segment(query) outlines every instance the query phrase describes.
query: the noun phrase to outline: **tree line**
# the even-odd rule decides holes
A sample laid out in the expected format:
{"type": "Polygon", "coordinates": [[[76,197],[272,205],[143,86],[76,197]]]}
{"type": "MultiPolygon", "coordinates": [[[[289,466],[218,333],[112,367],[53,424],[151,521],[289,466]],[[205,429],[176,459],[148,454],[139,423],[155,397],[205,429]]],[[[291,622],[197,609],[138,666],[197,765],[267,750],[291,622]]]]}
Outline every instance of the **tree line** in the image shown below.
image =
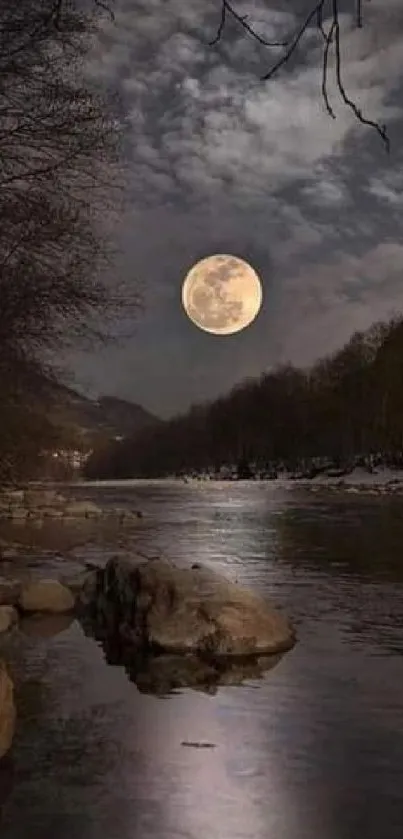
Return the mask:
{"type": "Polygon", "coordinates": [[[365,332],[356,333],[341,350],[322,359],[306,370],[287,365],[264,374],[259,378],[242,382],[227,395],[207,404],[197,405],[184,414],[150,428],[117,444],[95,451],[87,463],[85,473],[90,478],[160,477],[209,471],[214,472],[241,462],[254,464],[255,469],[262,471],[282,466],[294,470],[310,464],[317,458],[328,458],[336,465],[346,465],[356,458],[377,455],[396,461],[402,457],[403,447],[403,318],[396,318],[387,323],[377,323],[365,332]]]}

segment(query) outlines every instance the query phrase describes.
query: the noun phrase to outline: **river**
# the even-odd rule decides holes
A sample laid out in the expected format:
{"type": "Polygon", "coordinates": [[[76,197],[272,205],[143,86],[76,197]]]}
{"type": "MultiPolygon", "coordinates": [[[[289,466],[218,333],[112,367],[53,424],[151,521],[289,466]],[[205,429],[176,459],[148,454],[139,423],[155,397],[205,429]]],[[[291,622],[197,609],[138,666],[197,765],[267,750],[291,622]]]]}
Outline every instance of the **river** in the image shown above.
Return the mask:
{"type": "MultiPolygon", "coordinates": [[[[298,631],[298,643],[263,679],[232,687],[220,687],[214,695],[189,689],[161,697],[140,693],[120,666],[108,666],[99,646],[74,622],[47,638],[18,633],[1,642],[16,681],[19,719],[12,755],[0,773],[3,792],[1,839],[241,839],[376,839],[400,839],[403,834],[403,499],[319,496],[269,483],[256,484],[140,482],[134,485],[79,490],[100,503],[143,509],[145,517],[137,527],[135,542],[146,555],[163,554],[181,563],[203,562],[269,596],[290,615],[298,631]],[[209,741],[215,748],[184,748],[182,741],[209,741]]],[[[105,559],[112,549],[97,542],[77,548],[77,555],[105,559]]],[[[52,572],[67,560],[48,559],[52,572]]]]}

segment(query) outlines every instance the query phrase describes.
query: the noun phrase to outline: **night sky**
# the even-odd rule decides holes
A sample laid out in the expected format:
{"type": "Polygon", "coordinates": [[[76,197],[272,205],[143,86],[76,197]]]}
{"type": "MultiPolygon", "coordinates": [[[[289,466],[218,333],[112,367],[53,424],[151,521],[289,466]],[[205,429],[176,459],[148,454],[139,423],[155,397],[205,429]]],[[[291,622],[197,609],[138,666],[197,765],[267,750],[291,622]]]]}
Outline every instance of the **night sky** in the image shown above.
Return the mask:
{"type": "MultiPolygon", "coordinates": [[[[90,56],[89,73],[108,91],[119,95],[127,122],[128,208],[118,233],[121,256],[115,271],[126,281],[144,289],[145,312],[139,314],[134,337],[120,346],[96,354],[71,358],[77,384],[92,396],[102,392],[130,399],[164,417],[230,390],[233,384],[286,361],[304,365],[342,345],[354,331],[403,310],[403,241],[401,215],[403,204],[403,3],[399,0],[364,1],[364,29],[354,29],[352,16],[342,14],[344,82],[348,92],[368,117],[387,124],[391,142],[389,158],[376,131],[359,124],[341,101],[333,82],[328,87],[336,121],[327,116],[321,96],[321,41],[312,29],[291,64],[269,83],[258,81],[280,52],[260,47],[232,22],[219,46],[209,47],[220,17],[220,0],[116,0],[116,22],[105,19],[90,56]],[[262,278],[265,304],[250,328],[233,336],[217,337],[197,329],[183,313],[179,296],[184,275],[195,261],[214,252],[232,253],[251,262],[262,278]]],[[[282,39],[292,33],[313,0],[245,0],[234,4],[266,38],[282,39]]]]}

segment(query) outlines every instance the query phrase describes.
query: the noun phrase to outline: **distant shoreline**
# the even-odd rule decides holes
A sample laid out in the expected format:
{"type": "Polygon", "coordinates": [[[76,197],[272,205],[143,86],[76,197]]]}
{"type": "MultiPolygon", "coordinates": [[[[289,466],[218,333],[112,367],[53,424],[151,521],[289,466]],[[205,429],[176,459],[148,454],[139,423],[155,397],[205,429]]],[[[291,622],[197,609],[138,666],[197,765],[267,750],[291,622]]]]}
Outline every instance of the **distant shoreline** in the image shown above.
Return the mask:
{"type": "Polygon", "coordinates": [[[285,489],[302,488],[317,491],[326,490],[342,492],[378,494],[390,494],[403,493],[403,469],[378,468],[371,473],[361,468],[356,468],[350,473],[338,478],[318,474],[315,478],[292,478],[285,473],[280,474],[277,478],[269,479],[253,479],[241,481],[231,481],[223,479],[196,478],[190,477],[185,479],[176,477],[115,479],[103,480],[83,480],[61,483],[57,485],[78,489],[126,487],[125,488],[140,486],[147,484],[154,485],[163,483],[173,485],[205,486],[210,484],[231,485],[240,483],[244,484],[269,485],[285,489]]]}

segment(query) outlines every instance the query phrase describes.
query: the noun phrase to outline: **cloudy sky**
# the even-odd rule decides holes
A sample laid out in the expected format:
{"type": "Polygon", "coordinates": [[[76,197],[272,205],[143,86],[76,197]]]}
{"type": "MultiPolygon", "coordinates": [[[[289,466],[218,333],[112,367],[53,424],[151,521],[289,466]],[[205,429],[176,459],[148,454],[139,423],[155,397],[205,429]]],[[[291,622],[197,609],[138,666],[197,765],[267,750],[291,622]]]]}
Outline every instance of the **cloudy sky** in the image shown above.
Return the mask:
{"type": "MultiPolygon", "coordinates": [[[[403,309],[403,241],[401,216],[403,204],[403,3],[399,0],[364,0],[365,28],[356,30],[350,13],[354,0],[342,0],[343,68],[345,87],[367,117],[387,124],[392,146],[389,157],[376,131],[358,124],[329,80],[329,94],[337,119],[328,117],[321,96],[321,42],[316,32],[310,29],[294,61],[269,83],[258,80],[281,51],[260,47],[234,22],[229,25],[219,46],[207,46],[219,23],[221,0],[117,0],[114,24],[105,18],[91,54],[90,71],[96,80],[121,98],[127,123],[128,193],[130,208],[121,223],[119,276],[144,289],[145,311],[138,318],[134,336],[120,347],[75,360],[76,382],[90,393],[104,392],[137,401],[163,417],[226,391],[235,383],[286,361],[305,365],[342,344],[354,331],[403,309]],[[192,263],[213,252],[232,253],[250,261],[263,278],[264,302],[260,315],[250,328],[233,336],[217,337],[197,329],[182,313],[180,294],[182,280],[192,263]]],[[[236,0],[234,6],[266,39],[286,39],[294,32],[314,0],[236,0]]]]}

